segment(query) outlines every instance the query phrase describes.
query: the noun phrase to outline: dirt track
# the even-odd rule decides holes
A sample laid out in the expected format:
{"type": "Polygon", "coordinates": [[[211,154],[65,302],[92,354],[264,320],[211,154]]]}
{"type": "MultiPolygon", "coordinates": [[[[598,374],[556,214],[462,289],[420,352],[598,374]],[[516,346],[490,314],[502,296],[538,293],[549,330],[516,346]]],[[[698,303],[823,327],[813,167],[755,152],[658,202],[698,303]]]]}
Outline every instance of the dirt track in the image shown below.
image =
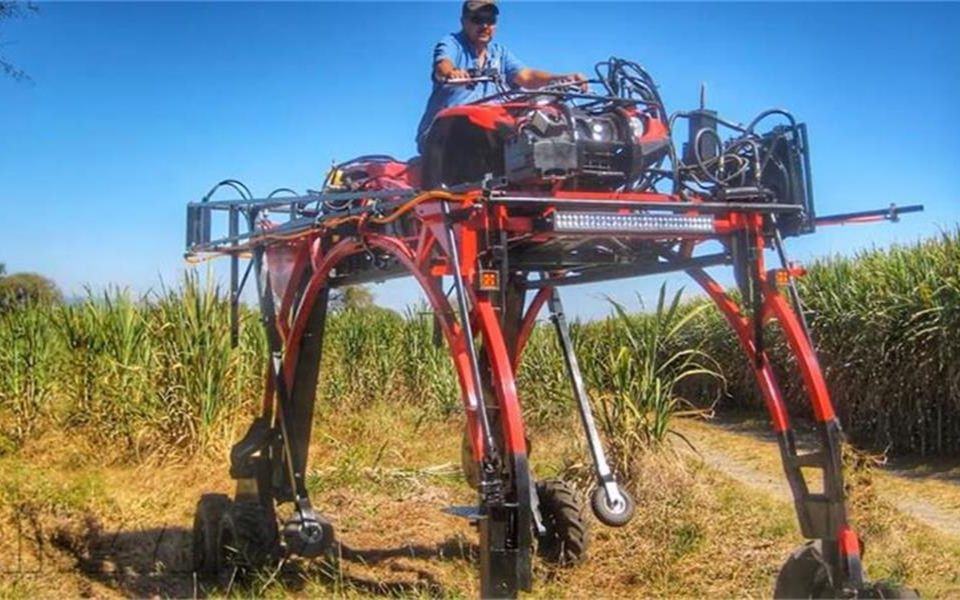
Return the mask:
{"type": "MultiPolygon", "coordinates": [[[[704,463],[740,482],[791,503],[792,496],[781,467],[777,445],[768,428],[754,421],[720,420],[710,422],[678,420],[674,428],[693,443],[704,463]]],[[[942,534],[960,538],[960,460],[931,469],[929,465],[899,466],[880,466],[875,472],[878,482],[877,489],[880,496],[900,511],[942,534]]],[[[677,448],[687,448],[686,444],[680,443],[677,448]]]]}

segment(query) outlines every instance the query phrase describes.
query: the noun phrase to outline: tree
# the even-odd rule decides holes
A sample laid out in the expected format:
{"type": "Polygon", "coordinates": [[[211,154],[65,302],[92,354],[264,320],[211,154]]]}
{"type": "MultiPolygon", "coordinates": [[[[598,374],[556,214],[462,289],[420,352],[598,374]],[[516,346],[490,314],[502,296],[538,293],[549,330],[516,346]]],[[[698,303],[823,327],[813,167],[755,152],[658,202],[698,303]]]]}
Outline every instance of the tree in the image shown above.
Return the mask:
{"type": "Polygon", "coordinates": [[[331,291],[329,302],[330,310],[337,312],[348,310],[365,310],[373,307],[373,294],[367,287],[360,285],[355,285],[336,289],[331,291]]]}
{"type": "Polygon", "coordinates": [[[62,295],[59,289],[53,281],[41,275],[34,273],[17,273],[7,276],[0,276],[0,313],[17,307],[29,304],[53,304],[62,302],[62,295]]]}
{"type": "MultiPolygon", "coordinates": [[[[7,19],[22,18],[26,18],[31,14],[39,12],[39,7],[32,2],[20,2],[16,0],[0,0],[0,21],[7,19]]],[[[16,81],[32,81],[27,73],[10,62],[2,52],[2,48],[7,44],[0,37],[0,71],[16,81]]]]}

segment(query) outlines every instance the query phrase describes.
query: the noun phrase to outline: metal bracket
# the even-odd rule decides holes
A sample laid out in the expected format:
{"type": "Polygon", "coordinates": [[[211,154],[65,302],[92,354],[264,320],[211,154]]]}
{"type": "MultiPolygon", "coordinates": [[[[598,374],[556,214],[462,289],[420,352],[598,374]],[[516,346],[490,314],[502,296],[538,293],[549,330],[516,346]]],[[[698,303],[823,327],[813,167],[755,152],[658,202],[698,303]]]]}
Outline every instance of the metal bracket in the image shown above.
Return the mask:
{"type": "Polygon", "coordinates": [[[324,553],[333,546],[334,540],[333,526],[325,519],[316,514],[308,498],[303,497],[296,501],[296,510],[294,516],[283,525],[282,536],[286,547],[287,553],[307,558],[317,557],[324,553]]]}
{"type": "Polygon", "coordinates": [[[242,439],[233,445],[230,452],[230,476],[234,479],[241,479],[252,478],[256,476],[254,465],[251,459],[252,455],[261,450],[267,445],[273,433],[268,417],[261,416],[255,419],[242,439]]]}

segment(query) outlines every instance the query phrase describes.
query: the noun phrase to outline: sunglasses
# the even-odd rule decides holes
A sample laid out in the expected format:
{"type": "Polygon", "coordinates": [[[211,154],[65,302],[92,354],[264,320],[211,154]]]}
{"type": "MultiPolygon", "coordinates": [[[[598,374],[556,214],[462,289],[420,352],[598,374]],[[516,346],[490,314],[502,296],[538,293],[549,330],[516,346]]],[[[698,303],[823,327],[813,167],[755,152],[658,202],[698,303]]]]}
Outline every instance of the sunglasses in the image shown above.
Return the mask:
{"type": "Polygon", "coordinates": [[[493,26],[497,24],[497,17],[493,15],[472,15],[469,19],[472,24],[479,26],[493,26]]]}

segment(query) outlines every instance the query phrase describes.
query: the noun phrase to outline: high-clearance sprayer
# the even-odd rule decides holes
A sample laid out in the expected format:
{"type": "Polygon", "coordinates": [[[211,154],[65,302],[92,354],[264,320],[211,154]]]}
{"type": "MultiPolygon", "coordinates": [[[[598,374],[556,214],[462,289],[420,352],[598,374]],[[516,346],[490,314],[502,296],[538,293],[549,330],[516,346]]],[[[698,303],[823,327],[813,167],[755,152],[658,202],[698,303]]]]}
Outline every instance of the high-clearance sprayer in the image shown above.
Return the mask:
{"type": "MultiPolygon", "coordinates": [[[[890,219],[923,208],[914,206],[827,217],[816,215],[812,192],[807,129],[784,110],[767,110],[745,125],[730,122],[704,107],[668,116],[653,79],[637,63],[614,59],[598,64],[588,92],[574,84],[531,91],[505,91],[477,102],[440,111],[428,131],[424,155],[405,163],[383,155],[364,156],[333,167],[320,190],[301,195],[284,188],[258,200],[237,180],[224,181],[187,209],[187,256],[229,255],[235,328],[239,294],[252,271],[270,349],[262,412],[231,452],[230,474],[237,482],[235,497],[208,493],[198,503],[194,529],[194,564],[199,575],[240,574],[285,556],[315,557],[331,549],[334,529],[310,502],[305,476],[330,289],[412,275],[422,288],[451,355],[460,386],[471,450],[464,466],[478,492],[476,508],[451,510],[474,520],[479,530],[482,597],[510,597],[531,588],[534,547],[546,561],[578,561],[583,531],[580,512],[556,508],[574,496],[563,482],[537,482],[530,468],[515,377],[525,345],[544,304],[555,327],[596,474],[591,510],[604,525],[622,526],[632,518],[635,503],[610,469],[593,418],[559,294],[564,286],[678,271],[687,272],[718,306],[738,338],[770,412],[803,535],[812,540],[786,559],[774,586],[777,597],[909,597],[913,591],[867,583],[861,563],[861,544],[848,521],[841,464],[841,429],[812,345],[795,281],[804,271],[788,260],[784,238],[814,233],[818,225],[890,219]],[[777,321],[798,366],[820,433],[819,450],[800,453],[767,349],[764,324],[777,321]],[[732,265],[740,300],[735,300],[705,270],[732,265]],[[684,121],[688,137],[678,153],[671,131],[684,121]],[[818,472],[823,484],[812,491],[800,470],[818,472]],[[213,239],[213,215],[225,216],[225,235],[213,239]],[[279,524],[276,506],[292,503],[292,516],[279,524]],[[214,193],[228,186],[240,199],[212,200],[214,193]],[[767,249],[775,250],[776,266],[767,265],[767,249]],[[443,287],[444,277],[451,284],[452,302],[443,287]],[[241,260],[250,261],[241,279],[241,260]]],[[[491,80],[496,75],[476,73],[461,85],[491,80]]]]}

